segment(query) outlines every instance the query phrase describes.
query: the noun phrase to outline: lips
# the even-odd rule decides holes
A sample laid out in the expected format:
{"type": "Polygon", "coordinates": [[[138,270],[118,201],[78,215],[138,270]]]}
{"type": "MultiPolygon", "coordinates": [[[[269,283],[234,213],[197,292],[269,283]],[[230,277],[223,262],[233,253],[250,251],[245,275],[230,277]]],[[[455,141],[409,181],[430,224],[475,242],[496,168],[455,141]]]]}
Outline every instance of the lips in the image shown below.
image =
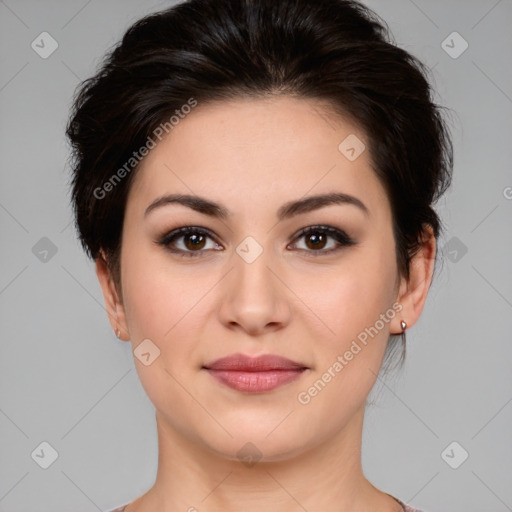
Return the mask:
{"type": "Polygon", "coordinates": [[[256,357],[251,357],[241,354],[233,354],[233,355],[222,358],[204,366],[206,369],[219,370],[249,372],[262,372],[274,370],[299,370],[308,368],[305,365],[279,356],[269,354],[256,357]]]}
{"type": "Polygon", "coordinates": [[[262,393],[267,392],[298,378],[308,369],[305,365],[279,356],[271,355],[265,355],[257,357],[251,357],[239,353],[219,359],[202,367],[219,382],[235,390],[250,393],[262,393]]]}

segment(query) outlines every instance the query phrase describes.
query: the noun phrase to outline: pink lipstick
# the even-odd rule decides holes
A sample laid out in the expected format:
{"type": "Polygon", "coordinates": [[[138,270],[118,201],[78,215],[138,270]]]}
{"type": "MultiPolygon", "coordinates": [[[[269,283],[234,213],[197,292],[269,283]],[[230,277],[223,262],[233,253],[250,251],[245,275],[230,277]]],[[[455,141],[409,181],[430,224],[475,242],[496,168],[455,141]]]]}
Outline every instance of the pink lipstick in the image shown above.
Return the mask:
{"type": "Polygon", "coordinates": [[[233,354],[233,355],[219,359],[203,367],[216,379],[222,383],[236,390],[251,393],[261,393],[269,391],[296,379],[308,368],[304,365],[279,356],[269,354],[257,357],[251,357],[241,354],[233,354]]]}

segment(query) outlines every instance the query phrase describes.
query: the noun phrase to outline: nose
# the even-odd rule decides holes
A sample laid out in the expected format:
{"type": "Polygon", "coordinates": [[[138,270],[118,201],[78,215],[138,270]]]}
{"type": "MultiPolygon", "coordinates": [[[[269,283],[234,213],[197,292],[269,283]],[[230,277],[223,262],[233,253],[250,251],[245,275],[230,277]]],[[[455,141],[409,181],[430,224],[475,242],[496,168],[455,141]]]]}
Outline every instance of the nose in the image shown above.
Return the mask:
{"type": "Polygon", "coordinates": [[[231,330],[239,330],[254,336],[282,329],[289,323],[291,315],[289,297],[291,293],[286,286],[282,275],[280,275],[278,262],[271,258],[270,251],[264,250],[252,263],[235,253],[233,259],[234,268],[225,278],[222,293],[222,302],[219,309],[220,321],[231,330]]]}

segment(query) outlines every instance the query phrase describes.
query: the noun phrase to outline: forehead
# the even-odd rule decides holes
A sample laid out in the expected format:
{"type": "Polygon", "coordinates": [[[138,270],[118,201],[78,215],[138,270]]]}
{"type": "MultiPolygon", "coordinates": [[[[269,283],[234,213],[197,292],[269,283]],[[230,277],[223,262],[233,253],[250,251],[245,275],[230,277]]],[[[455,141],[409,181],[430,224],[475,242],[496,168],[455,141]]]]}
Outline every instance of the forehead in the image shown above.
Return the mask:
{"type": "Polygon", "coordinates": [[[274,198],[279,202],[286,196],[300,197],[310,193],[323,193],[334,190],[357,195],[372,195],[381,200],[384,192],[371,166],[367,138],[359,126],[334,113],[327,103],[283,96],[266,99],[244,99],[198,105],[187,115],[183,117],[141,162],[130,191],[129,204],[137,203],[139,207],[165,192],[177,191],[189,194],[205,195],[221,201],[223,197],[254,202],[259,199],[263,206],[274,198]]]}

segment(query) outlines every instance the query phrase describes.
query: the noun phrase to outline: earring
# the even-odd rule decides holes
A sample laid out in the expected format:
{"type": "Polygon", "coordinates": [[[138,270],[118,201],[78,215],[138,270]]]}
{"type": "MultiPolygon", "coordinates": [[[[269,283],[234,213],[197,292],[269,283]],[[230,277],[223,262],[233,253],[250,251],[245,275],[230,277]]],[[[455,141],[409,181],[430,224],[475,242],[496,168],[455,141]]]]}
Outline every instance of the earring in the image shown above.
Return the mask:
{"type": "Polygon", "coordinates": [[[407,326],[406,322],[402,320],[401,320],[400,324],[403,332],[404,330],[405,332],[405,330],[407,326]]]}
{"type": "Polygon", "coordinates": [[[120,329],[116,328],[115,332],[114,330],[116,336],[118,337],[116,338],[120,338],[120,329]]]}

